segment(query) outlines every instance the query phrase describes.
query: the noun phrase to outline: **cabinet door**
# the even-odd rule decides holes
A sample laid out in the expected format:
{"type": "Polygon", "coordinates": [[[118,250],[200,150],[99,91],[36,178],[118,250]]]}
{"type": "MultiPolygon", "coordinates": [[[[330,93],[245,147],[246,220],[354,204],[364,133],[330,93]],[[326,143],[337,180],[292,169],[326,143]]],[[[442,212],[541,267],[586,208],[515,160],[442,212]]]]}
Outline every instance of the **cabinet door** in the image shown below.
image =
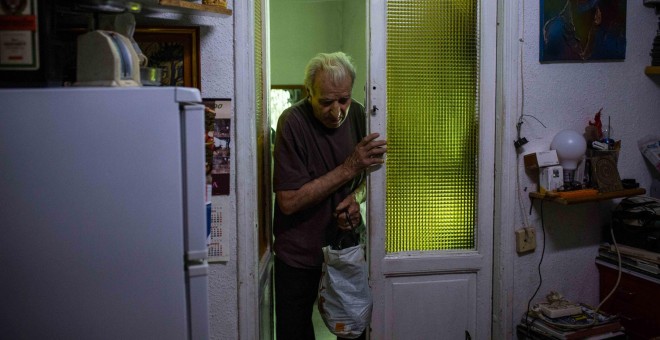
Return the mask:
{"type": "MultiPolygon", "coordinates": [[[[657,312],[660,305],[660,280],[631,272],[622,272],[618,287],[601,308],[605,312],[612,314],[619,314],[621,318],[621,323],[631,339],[647,339],[660,336],[660,313],[657,312]]],[[[601,301],[609,295],[617,280],[618,274],[617,270],[601,264],[597,264],[600,274],[600,297],[601,301]]]]}

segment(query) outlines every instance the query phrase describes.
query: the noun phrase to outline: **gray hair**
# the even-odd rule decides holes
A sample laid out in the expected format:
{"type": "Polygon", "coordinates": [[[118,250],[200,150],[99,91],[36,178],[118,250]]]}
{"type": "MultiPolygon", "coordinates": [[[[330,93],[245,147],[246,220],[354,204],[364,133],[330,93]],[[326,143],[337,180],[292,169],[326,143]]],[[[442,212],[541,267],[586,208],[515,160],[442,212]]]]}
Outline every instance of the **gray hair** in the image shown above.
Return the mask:
{"type": "Polygon", "coordinates": [[[349,56],[342,52],[335,52],[333,53],[320,53],[313,57],[306,66],[305,73],[304,85],[308,91],[313,90],[313,85],[316,75],[320,72],[326,72],[332,79],[335,84],[338,84],[349,76],[351,80],[351,85],[353,85],[356,74],[355,68],[349,56]]]}

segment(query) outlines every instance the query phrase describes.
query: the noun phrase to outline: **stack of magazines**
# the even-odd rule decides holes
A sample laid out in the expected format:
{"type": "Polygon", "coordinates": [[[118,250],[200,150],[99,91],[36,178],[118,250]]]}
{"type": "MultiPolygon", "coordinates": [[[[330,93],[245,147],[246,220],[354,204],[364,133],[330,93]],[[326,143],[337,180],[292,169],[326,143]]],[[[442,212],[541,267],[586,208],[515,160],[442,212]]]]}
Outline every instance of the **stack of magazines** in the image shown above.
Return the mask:
{"type": "MultiPolygon", "coordinates": [[[[660,278],[660,253],[657,253],[646,250],[619,244],[618,246],[621,257],[621,264],[623,268],[651,277],[660,278]]],[[[599,254],[597,257],[597,262],[613,264],[618,266],[618,257],[614,245],[606,244],[602,244],[599,248],[599,254]]]]}
{"type": "Polygon", "coordinates": [[[517,327],[518,339],[538,339],[542,340],[557,339],[626,339],[626,335],[617,317],[606,314],[602,312],[595,312],[589,305],[581,304],[582,313],[554,318],[550,318],[539,312],[529,312],[523,315],[521,322],[517,327]]]}

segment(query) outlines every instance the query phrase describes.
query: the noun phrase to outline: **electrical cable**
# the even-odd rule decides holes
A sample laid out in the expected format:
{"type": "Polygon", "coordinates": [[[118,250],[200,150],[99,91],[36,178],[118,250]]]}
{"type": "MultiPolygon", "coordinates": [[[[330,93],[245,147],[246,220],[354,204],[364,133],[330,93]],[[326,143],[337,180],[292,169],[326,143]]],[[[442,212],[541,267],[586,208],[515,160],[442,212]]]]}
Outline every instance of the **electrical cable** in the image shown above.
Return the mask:
{"type": "Polygon", "coordinates": [[[529,224],[527,216],[525,213],[525,210],[521,187],[520,178],[520,158],[518,153],[516,156],[516,189],[520,213],[523,225],[524,228],[529,227],[529,224]]]}
{"type": "MultiPolygon", "coordinates": [[[[594,309],[591,317],[591,321],[587,324],[579,325],[571,325],[553,322],[550,318],[546,317],[541,313],[537,313],[537,318],[548,324],[565,329],[583,329],[592,327],[599,324],[597,317],[602,306],[613,294],[619,286],[622,274],[622,264],[621,255],[613,230],[613,220],[610,226],[610,233],[617,256],[617,271],[618,273],[616,282],[605,298],[599,302],[598,306],[594,309]]],[[[527,311],[525,315],[525,323],[529,334],[531,324],[533,324],[535,320],[530,323],[529,320],[530,308],[531,302],[538,292],[542,282],[540,269],[543,259],[543,255],[545,248],[545,232],[543,220],[543,208],[542,210],[543,201],[541,201],[541,222],[543,233],[543,250],[539,264],[539,272],[540,282],[534,294],[527,303],[527,311]]]]}
{"type": "MultiPolygon", "coordinates": [[[[519,30],[522,34],[519,38],[519,80],[517,88],[520,93],[519,99],[520,101],[520,115],[518,119],[518,123],[516,124],[517,134],[517,138],[514,144],[517,148],[528,141],[521,137],[520,133],[523,117],[528,115],[524,115],[524,105],[525,101],[524,90],[523,61],[524,25],[524,18],[523,23],[519,30]]],[[[518,204],[523,225],[523,229],[529,227],[529,222],[525,212],[524,200],[522,194],[520,178],[520,153],[516,151],[516,188],[518,199],[518,204]]],[[[522,12],[524,17],[524,0],[522,3],[522,12]]]]}
{"type": "Polygon", "coordinates": [[[613,245],[614,245],[617,256],[617,269],[618,273],[616,282],[612,289],[606,297],[600,302],[595,311],[598,312],[602,306],[611,296],[619,286],[622,274],[622,262],[621,255],[613,230],[613,220],[610,226],[610,233],[612,240],[613,245]]]}
{"type": "Polygon", "coordinates": [[[544,223],[543,206],[543,201],[541,199],[540,204],[541,226],[543,239],[542,244],[542,248],[541,257],[538,264],[539,283],[533,295],[528,301],[527,306],[527,310],[525,314],[525,322],[528,332],[530,332],[530,327],[529,316],[531,303],[539,291],[542,284],[542,278],[541,267],[544,257],[545,250],[546,244],[546,239],[544,223]]]}
{"type": "Polygon", "coordinates": [[[521,127],[524,122],[522,117],[531,117],[538,121],[544,128],[547,128],[539,119],[532,115],[525,114],[525,97],[523,61],[523,51],[525,30],[524,21],[525,8],[524,1],[521,1],[522,9],[522,18],[519,30],[522,33],[518,39],[520,43],[519,46],[519,80],[517,89],[519,90],[520,110],[520,114],[516,126],[517,134],[513,145],[518,148],[529,142],[526,138],[521,136],[521,127]]]}

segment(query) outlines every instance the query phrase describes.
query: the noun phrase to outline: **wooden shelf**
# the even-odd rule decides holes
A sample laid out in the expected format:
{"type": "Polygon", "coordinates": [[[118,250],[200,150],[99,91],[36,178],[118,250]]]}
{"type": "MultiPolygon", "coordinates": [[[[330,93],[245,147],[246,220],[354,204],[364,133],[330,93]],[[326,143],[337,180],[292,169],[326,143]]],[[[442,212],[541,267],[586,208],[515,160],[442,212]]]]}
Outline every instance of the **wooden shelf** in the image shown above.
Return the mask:
{"type": "Polygon", "coordinates": [[[650,75],[660,75],[660,66],[647,66],[645,69],[645,74],[650,75]]]}
{"type": "Polygon", "coordinates": [[[588,195],[573,197],[562,197],[556,193],[548,192],[544,194],[537,192],[532,192],[528,194],[531,199],[540,199],[546,201],[567,205],[599,201],[646,194],[646,190],[642,188],[636,188],[634,189],[626,189],[619,191],[604,193],[599,193],[588,195]]]}
{"type": "Polygon", "coordinates": [[[211,16],[223,16],[232,14],[232,10],[227,8],[225,1],[217,5],[203,4],[182,0],[158,0],[158,5],[143,5],[143,9],[159,12],[174,12],[192,15],[211,16]]]}

